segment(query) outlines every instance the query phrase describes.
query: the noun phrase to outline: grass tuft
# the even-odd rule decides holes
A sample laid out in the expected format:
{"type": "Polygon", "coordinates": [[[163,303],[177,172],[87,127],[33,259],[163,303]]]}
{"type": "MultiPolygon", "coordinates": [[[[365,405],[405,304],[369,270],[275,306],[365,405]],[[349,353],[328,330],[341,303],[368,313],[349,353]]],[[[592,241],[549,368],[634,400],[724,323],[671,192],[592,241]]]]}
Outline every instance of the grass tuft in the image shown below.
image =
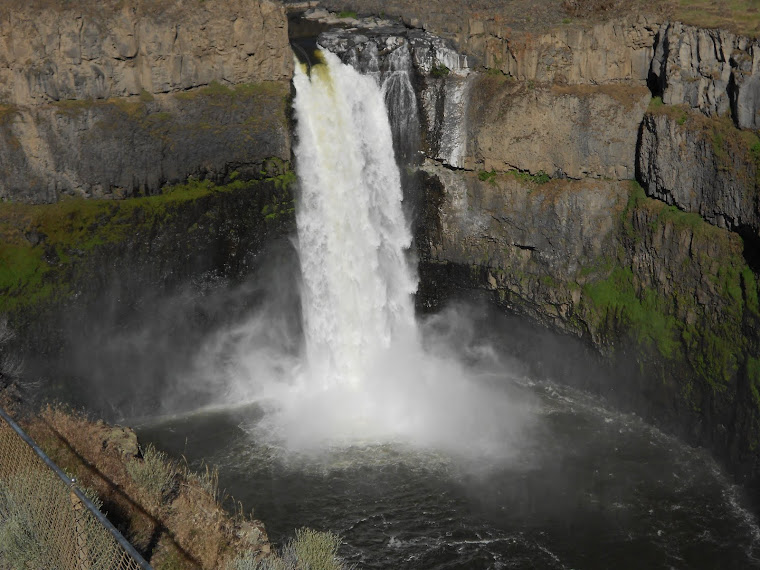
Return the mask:
{"type": "Polygon", "coordinates": [[[491,184],[495,184],[496,172],[495,170],[487,171],[486,170],[478,172],[478,178],[480,181],[487,182],[491,184]]]}
{"type": "Polygon", "coordinates": [[[437,63],[439,64],[434,65],[431,70],[430,75],[437,78],[442,78],[448,76],[450,72],[450,70],[447,66],[442,63],[437,63]]]}
{"type": "Polygon", "coordinates": [[[551,180],[551,177],[545,172],[542,170],[534,174],[529,173],[531,172],[513,171],[514,177],[520,181],[527,182],[539,185],[547,183],[551,180]]]}
{"type": "MultiPolygon", "coordinates": [[[[29,483],[36,478],[34,473],[26,473],[24,480],[17,479],[10,482],[0,481],[0,559],[10,568],[43,568],[55,557],[44,541],[40,539],[42,523],[28,503],[26,490],[28,491],[29,483]]],[[[41,494],[46,495],[46,483],[50,483],[49,478],[44,478],[38,487],[41,494]]]]}
{"type": "Polygon", "coordinates": [[[127,463],[126,470],[154,508],[158,508],[163,504],[174,489],[176,476],[179,472],[179,468],[168,457],[164,452],[158,450],[150,444],[142,450],[142,458],[133,458],[127,463]]]}
{"type": "Polygon", "coordinates": [[[296,536],[284,546],[280,555],[274,554],[267,558],[260,558],[253,552],[248,552],[241,555],[228,564],[226,570],[348,570],[348,566],[337,554],[342,541],[337,534],[330,532],[321,532],[306,528],[296,530],[296,536]]]}

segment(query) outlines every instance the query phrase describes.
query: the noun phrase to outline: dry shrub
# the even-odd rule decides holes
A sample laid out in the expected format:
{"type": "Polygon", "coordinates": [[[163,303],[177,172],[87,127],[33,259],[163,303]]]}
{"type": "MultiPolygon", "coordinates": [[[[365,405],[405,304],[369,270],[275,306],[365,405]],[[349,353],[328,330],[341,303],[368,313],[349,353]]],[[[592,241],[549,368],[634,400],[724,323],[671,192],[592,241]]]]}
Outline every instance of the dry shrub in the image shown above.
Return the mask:
{"type": "MultiPolygon", "coordinates": [[[[40,521],[28,504],[24,486],[24,481],[30,481],[35,478],[33,473],[29,473],[25,478],[16,478],[11,482],[0,481],[0,559],[11,568],[44,568],[47,563],[54,559],[54,554],[40,538],[40,521]]],[[[38,487],[37,491],[46,496],[44,485],[38,487]]]]}
{"type": "Polygon", "coordinates": [[[146,499],[150,507],[155,510],[165,503],[175,488],[175,479],[180,471],[164,452],[159,451],[152,445],[148,445],[142,452],[142,458],[132,458],[126,464],[127,471],[146,499]]]}
{"type": "Polygon", "coordinates": [[[194,484],[210,496],[216,502],[220,500],[219,491],[219,474],[217,466],[210,466],[204,463],[202,465],[203,470],[199,472],[190,469],[185,460],[182,470],[184,476],[190,485],[194,484]]]}
{"type": "Polygon", "coordinates": [[[341,540],[339,536],[331,532],[322,532],[307,528],[297,529],[295,538],[287,543],[279,556],[275,554],[266,558],[259,558],[252,552],[245,553],[232,561],[227,565],[227,570],[348,570],[348,568],[338,555],[341,540]]]}
{"type": "MultiPolygon", "coordinates": [[[[22,474],[0,481],[0,559],[13,568],[36,569],[63,568],[70,567],[76,554],[68,549],[74,540],[83,540],[86,548],[90,570],[111,570],[117,566],[121,552],[112,536],[89,511],[83,509],[79,514],[72,513],[71,490],[53,473],[41,464],[39,469],[32,469],[22,474]],[[73,520],[77,520],[77,528],[71,526],[73,520]]],[[[81,489],[99,510],[102,505],[94,492],[86,488],[81,489]]]]}
{"type": "Polygon", "coordinates": [[[296,536],[285,549],[286,554],[290,555],[298,565],[297,568],[313,570],[342,570],[343,564],[337,555],[341,540],[339,536],[330,532],[321,532],[306,528],[296,530],[296,536]]]}

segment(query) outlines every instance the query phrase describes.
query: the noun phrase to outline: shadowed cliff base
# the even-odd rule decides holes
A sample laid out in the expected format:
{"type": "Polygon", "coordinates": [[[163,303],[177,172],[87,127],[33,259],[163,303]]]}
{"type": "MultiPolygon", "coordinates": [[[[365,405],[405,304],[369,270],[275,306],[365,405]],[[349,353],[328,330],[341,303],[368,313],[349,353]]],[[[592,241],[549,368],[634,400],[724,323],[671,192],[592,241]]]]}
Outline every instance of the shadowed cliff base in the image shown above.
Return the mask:
{"type": "Polygon", "coordinates": [[[737,478],[750,486],[757,502],[758,462],[754,450],[760,437],[760,401],[755,396],[756,323],[759,317],[757,279],[745,260],[740,235],[707,223],[699,217],[646,197],[642,188],[627,182],[522,180],[513,174],[456,173],[428,164],[426,230],[417,236],[422,258],[421,306],[438,306],[438,297],[453,289],[478,289],[492,291],[494,301],[506,309],[587,341],[598,352],[600,361],[616,368],[605,382],[586,384],[595,391],[614,396],[613,401],[627,409],[634,410],[692,442],[707,445],[731,467],[737,478]]]}

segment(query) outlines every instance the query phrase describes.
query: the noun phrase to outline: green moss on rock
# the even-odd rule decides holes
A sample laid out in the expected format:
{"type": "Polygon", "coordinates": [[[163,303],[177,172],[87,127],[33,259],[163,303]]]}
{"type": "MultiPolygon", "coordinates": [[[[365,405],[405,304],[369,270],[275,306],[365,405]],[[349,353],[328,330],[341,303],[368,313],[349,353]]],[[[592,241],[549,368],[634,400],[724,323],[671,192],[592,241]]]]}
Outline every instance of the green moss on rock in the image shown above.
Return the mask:
{"type": "Polygon", "coordinates": [[[619,329],[623,327],[628,328],[639,343],[655,347],[664,358],[673,359],[678,351],[678,323],[675,318],[664,313],[662,309],[664,301],[649,289],[641,294],[637,293],[634,283],[634,274],[630,268],[617,266],[613,269],[609,277],[603,280],[584,285],[582,289],[589,314],[598,324],[609,323],[610,328],[619,329]]]}
{"type": "MultiPolygon", "coordinates": [[[[273,188],[275,194],[270,198],[256,198],[256,202],[266,199],[276,200],[278,217],[293,215],[292,188],[295,178],[289,169],[282,174],[257,181],[235,180],[225,185],[218,185],[209,180],[190,179],[185,183],[165,187],[160,195],[119,200],[67,199],[54,204],[36,205],[13,203],[0,203],[0,313],[5,313],[63,299],[71,293],[71,284],[93,253],[107,246],[145,238],[172,224],[190,208],[204,200],[213,200],[215,195],[250,194],[253,200],[259,192],[273,188]]],[[[197,232],[217,215],[213,207],[199,207],[193,223],[188,225],[187,234],[197,232]]],[[[267,215],[262,212],[260,219],[265,220],[267,215]]]]}
{"type": "Polygon", "coordinates": [[[632,184],[629,199],[621,221],[626,244],[613,268],[604,278],[586,283],[583,288],[582,313],[589,326],[610,343],[621,337],[633,338],[641,349],[655,348],[662,358],[680,367],[687,363],[698,379],[720,392],[735,376],[742,361],[747,342],[742,333],[742,321],[745,309],[756,314],[758,309],[757,286],[754,274],[742,256],[742,244],[738,236],[708,223],[696,214],[683,212],[674,207],[646,197],[639,184],[632,184]]]}

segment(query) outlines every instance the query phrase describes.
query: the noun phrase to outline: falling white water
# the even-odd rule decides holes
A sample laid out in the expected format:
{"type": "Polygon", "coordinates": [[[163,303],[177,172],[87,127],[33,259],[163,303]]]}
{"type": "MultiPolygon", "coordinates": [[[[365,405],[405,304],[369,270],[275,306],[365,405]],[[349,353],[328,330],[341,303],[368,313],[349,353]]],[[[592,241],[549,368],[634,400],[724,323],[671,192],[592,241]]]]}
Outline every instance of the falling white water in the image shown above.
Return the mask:
{"type": "MultiPolygon", "coordinates": [[[[463,168],[466,151],[466,105],[472,76],[463,78],[457,77],[445,82],[444,89],[444,105],[439,148],[436,158],[455,168],[463,168]]],[[[428,115],[428,120],[434,121],[435,117],[431,116],[431,112],[436,113],[434,105],[425,105],[428,115]]]]}
{"type": "Polygon", "coordinates": [[[323,53],[324,63],[313,67],[310,76],[298,68],[295,75],[297,132],[296,154],[300,185],[297,207],[298,243],[302,280],[301,295],[303,339],[276,312],[291,310],[295,300],[287,301],[288,279],[263,280],[277,288],[269,303],[240,326],[219,334],[198,357],[215,384],[226,386],[226,403],[254,402],[264,413],[252,429],[256,438],[296,453],[357,446],[394,444],[480,458],[502,458],[514,454],[527,411],[507,394],[505,372],[493,358],[486,367],[483,348],[474,341],[469,318],[455,311],[442,312],[421,326],[415,321],[413,298],[418,279],[407,258],[412,236],[402,208],[403,195],[393,151],[391,130],[378,74],[362,75],[330,53],[323,53]],[[463,355],[477,367],[463,364],[463,355]]]}
{"type": "Polygon", "coordinates": [[[395,342],[417,343],[412,296],[418,283],[404,254],[411,244],[411,235],[402,210],[403,197],[398,168],[394,159],[391,131],[382,94],[373,77],[361,75],[329,52],[324,52],[325,64],[314,67],[311,77],[298,68],[294,81],[297,92],[295,107],[298,124],[297,162],[301,185],[296,217],[303,279],[302,297],[307,360],[313,377],[324,386],[339,384],[360,385],[370,363],[395,342]]]}

